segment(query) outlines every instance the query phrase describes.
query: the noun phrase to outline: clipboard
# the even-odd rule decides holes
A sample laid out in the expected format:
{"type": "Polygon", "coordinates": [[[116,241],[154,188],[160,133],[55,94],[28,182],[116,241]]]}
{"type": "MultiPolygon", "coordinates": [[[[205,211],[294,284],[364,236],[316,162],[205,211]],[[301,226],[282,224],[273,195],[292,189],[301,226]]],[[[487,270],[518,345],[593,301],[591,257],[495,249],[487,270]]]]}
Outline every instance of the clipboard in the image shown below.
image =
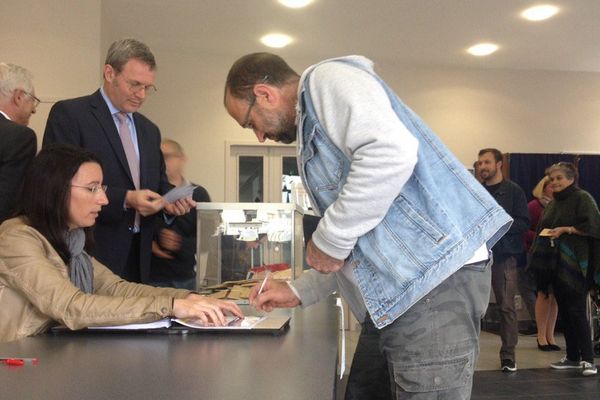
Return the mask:
{"type": "Polygon", "coordinates": [[[210,334],[214,333],[227,334],[263,334],[280,335],[285,333],[289,328],[291,316],[273,315],[267,315],[251,327],[215,326],[196,328],[178,323],[175,319],[167,318],[154,322],[142,324],[132,324],[116,326],[100,327],[90,327],[74,331],[62,325],[55,326],[50,329],[51,334],[114,334],[114,333],[139,335],[140,334],[180,334],[184,335],[191,334],[210,334]]]}

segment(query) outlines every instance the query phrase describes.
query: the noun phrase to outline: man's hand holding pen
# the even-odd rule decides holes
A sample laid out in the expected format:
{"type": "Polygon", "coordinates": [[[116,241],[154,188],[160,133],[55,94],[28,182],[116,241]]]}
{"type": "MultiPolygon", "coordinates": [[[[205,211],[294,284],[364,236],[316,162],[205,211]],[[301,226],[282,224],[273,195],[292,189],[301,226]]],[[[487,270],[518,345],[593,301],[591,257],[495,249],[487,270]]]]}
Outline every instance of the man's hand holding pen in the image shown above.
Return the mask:
{"type": "Polygon", "coordinates": [[[301,304],[300,299],[298,299],[289,286],[287,282],[267,278],[259,285],[255,285],[252,289],[249,298],[249,302],[258,310],[269,312],[276,308],[292,308],[301,304]]]}

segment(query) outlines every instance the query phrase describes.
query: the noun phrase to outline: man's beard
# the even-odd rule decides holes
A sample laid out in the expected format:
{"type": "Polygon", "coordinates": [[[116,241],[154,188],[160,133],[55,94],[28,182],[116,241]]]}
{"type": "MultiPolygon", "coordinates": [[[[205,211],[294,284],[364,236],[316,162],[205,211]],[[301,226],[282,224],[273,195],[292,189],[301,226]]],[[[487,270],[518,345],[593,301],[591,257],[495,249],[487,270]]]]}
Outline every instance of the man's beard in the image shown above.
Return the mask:
{"type": "MultiPolygon", "coordinates": [[[[285,144],[289,144],[295,141],[297,136],[296,129],[294,125],[290,130],[282,131],[284,132],[279,132],[274,140],[285,144]]],[[[266,134],[268,135],[266,136],[270,138],[270,134],[266,134]]]]}
{"type": "Polygon", "coordinates": [[[274,114],[268,115],[265,113],[262,115],[269,129],[265,129],[265,135],[268,139],[286,144],[289,144],[295,141],[297,137],[297,128],[295,124],[295,116],[280,114],[274,114]]]}
{"type": "Polygon", "coordinates": [[[480,173],[481,176],[486,182],[490,180],[494,179],[497,173],[497,170],[486,170],[487,174],[483,173],[480,173]]]}

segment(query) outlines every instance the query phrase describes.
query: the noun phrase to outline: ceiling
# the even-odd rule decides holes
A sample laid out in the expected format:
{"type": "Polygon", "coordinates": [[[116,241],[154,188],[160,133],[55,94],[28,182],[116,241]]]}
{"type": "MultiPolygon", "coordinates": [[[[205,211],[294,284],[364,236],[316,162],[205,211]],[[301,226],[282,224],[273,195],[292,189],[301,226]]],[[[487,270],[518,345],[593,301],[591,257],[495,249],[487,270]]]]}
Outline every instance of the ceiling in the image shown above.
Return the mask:
{"type": "Polygon", "coordinates": [[[600,72],[600,0],[549,0],[545,2],[559,6],[562,10],[555,18],[534,24],[519,17],[523,9],[541,2],[533,0],[318,0],[304,9],[296,10],[285,8],[274,0],[102,0],[102,24],[111,39],[133,35],[154,47],[187,54],[212,54],[235,58],[252,51],[272,51],[285,57],[314,60],[348,54],[363,54],[377,61],[417,65],[456,66],[462,67],[600,72]],[[295,43],[284,49],[268,49],[257,42],[260,36],[274,31],[286,33],[295,38],[295,43]],[[480,41],[490,41],[501,45],[500,51],[490,56],[479,58],[468,55],[464,49],[480,41]]]}

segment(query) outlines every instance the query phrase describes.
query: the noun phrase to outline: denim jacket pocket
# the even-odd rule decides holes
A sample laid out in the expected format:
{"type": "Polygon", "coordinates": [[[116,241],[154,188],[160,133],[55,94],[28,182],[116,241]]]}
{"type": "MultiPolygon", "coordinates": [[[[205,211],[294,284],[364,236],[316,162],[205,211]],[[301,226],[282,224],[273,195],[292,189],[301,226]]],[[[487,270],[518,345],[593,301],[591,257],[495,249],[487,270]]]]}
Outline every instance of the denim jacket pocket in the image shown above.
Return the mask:
{"type": "Polygon", "coordinates": [[[395,383],[407,392],[415,393],[445,390],[462,387],[469,383],[474,369],[474,355],[472,351],[467,353],[441,360],[424,361],[420,363],[411,365],[407,365],[403,363],[393,363],[393,372],[395,383]]]}
{"type": "Polygon", "coordinates": [[[305,152],[311,155],[304,160],[307,179],[312,183],[312,189],[318,192],[325,191],[334,191],[339,192],[344,183],[343,177],[346,175],[349,168],[348,162],[332,143],[328,142],[322,138],[322,134],[317,130],[312,141],[306,144],[305,152]]]}

